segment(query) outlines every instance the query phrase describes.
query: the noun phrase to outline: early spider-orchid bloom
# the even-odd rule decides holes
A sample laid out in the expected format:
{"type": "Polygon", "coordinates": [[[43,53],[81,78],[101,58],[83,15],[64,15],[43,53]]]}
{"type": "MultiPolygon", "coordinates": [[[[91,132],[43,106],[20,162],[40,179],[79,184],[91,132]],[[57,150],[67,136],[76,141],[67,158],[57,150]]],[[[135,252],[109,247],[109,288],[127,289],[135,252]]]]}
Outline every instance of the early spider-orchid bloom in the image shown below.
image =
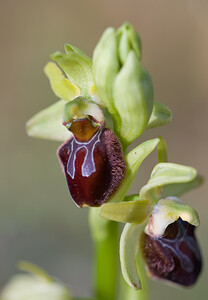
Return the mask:
{"type": "MultiPolygon", "coordinates": [[[[194,284],[198,278],[201,270],[202,262],[200,250],[195,235],[195,229],[199,224],[199,218],[197,213],[192,207],[183,204],[176,196],[182,194],[192,188],[199,185],[201,181],[194,168],[186,166],[170,163],[159,163],[153,170],[150,178],[148,182],[140,191],[139,195],[127,196],[122,203],[107,203],[101,206],[101,216],[105,218],[121,222],[127,223],[122,233],[120,243],[120,253],[121,267],[124,278],[129,285],[135,289],[141,289],[142,287],[137,268],[137,254],[142,255],[147,268],[148,274],[152,277],[185,286],[189,286],[194,284]],[[170,197],[171,193],[174,196],[170,197]]],[[[160,145],[158,145],[158,150],[160,149],[160,145]]]]}
{"type": "Polygon", "coordinates": [[[81,98],[73,103],[71,102],[65,110],[64,119],[64,124],[72,134],[71,138],[62,145],[58,150],[58,155],[65,174],[70,193],[73,199],[78,206],[99,206],[109,200],[109,198],[116,190],[124,177],[126,168],[125,162],[121,146],[119,141],[113,132],[109,129],[105,127],[104,122],[97,120],[89,115],[85,116],[86,112],[95,114],[95,109],[97,105],[93,103],[91,112],[90,112],[88,103],[85,99],[81,98]],[[79,116],[78,119],[71,119],[71,110],[74,116],[74,107],[77,103],[76,110],[78,106],[80,106],[78,112],[79,116]],[[81,109],[84,105],[85,109],[81,109]]]}
{"type": "Polygon", "coordinates": [[[153,212],[150,217],[149,221],[144,233],[141,235],[140,244],[147,268],[151,275],[156,278],[166,280],[185,286],[193,285],[196,281],[200,273],[202,263],[200,250],[195,235],[195,227],[193,224],[198,223],[198,218],[192,210],[192,218],[190,214],[184,211],[184,205],[174,199],[174,200],[165,199],[159,201],[154,208],[153,212]],[[177,219],[177,220],[172,223],[173,219],[177,219]],[[175,213],[177,209],[179,213],[175,213]]]}

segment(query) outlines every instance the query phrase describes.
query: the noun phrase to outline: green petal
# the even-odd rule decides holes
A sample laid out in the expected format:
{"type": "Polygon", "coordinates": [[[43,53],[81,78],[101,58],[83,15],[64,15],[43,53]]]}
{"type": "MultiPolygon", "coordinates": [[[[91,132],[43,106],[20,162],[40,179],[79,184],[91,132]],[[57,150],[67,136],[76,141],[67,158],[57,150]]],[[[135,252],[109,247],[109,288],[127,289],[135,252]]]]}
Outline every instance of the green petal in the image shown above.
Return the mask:
{"type": "MultiPolygon", "coordinates": [[[[171,184],[178,184],[190,182],[196,177],[197,173],[195,169],[191,167],[172,163],[158,163],[154,168],[151,174],[151,176],[147,184],[143,187],[142,188],[140,192],[140,197],[143,199],[153,199],[156,201],[161,197],[163,186],[171,184]]],[[[173,197],[173,194],[168,195],[173,197]]]]}
{"type": "Polygon", "coordinates": [[[93,54],[93,71],[94,81],[96,85],[99,95],[103,102],[106,106],[111,114],[114,115],[116,112],[113,102],[113,93],[112,88],[114,80],[118,72],[120,67],[117,52],[117,44],[115,30],[112,28],[108,28],[103,34],[96,47],[93,54]]]}
{"type": "Polygon", "coordinates": [[[122,182],[117,191],[113,194],[111,198],[110,197],[111,202],[121,202],[124,198],[128,191],[134,179],[141,164],[146,157],[156,148],[160,141],[160,140],[161,139],[157,138],[145,142],[135,148],[125,156],[126,163],[127,169],[125,177],[122,182]]]}
{"type": "Polygon", "coordinates": [[[137,268],[137,255],[139,248],[139,241],[140,235],[143,229],[143,225],[131,224],[126,224],[122,233],[120,243],[120,254],[121,268],[123,276],[128,285],[135,289],[141,289],[141,284],[137,268]]]}
{"type": "Polygon", "coordinates": [[[28,135],[34,137],[52,140],[62,141],[66,141],[67,140],[71,137],[71,133],[62,125],[62,116],[64,108],[64,107],[66,103],[64,100],[61,100],[41,111],[31,118],[26,124],[26,130],[28,135]]]}
{"type": "Polygon", "coordinates": [[[188,205],[183,205],[178,198],[174,199],[171,197],[168,199],[162,199],[156,204],[154,208],[148,224],[145,230],[147,234],[150,234],[154,236],[162,236],[164,233],[168,225],[174,222],[180,218],[184,221],[185,221],[194,226],[199,226],[199,218],[197,213],[193,208],[188,205]]]}
{"type": "Polygon", "coordinates": [[[142,66],[137,57],[132,50],[128,55],[124,65],[115,80],[115,83],[113,88],[114,102],[116,108],[120,116],[120,121],[116,123],[117,127],[116,129],[119,137],[123,140],[125,144],[131,144],[136,138],[142,134],[146,127],[152,112],[153,104],[153,85],[150,77],[148,73],[142,66]]]}
{"type": "Polygon", "coordinates": [[[65,77],[63,73],[60,69],[55,63],[51,62],[49,62],[45,67],[44,69],[45,73],[49,79],[50,81],[51,87],[56,96],[60,98],[68,101],[72,100],[78,96],[80,95],[80,91],[78,87],[75,85],[69,82],[69,80],[65,77]]]}
{"type": "Polygon", "coordinates": [[[143,222],[146,218],[148,215],[150,211],[151,201],[147,200],[141,200],[138,195],[134,195],[125,197],[124,202],[114,203],[106,203],[101,206],[101,210],[100,215],[101,217],[119,222],[128,223],[134,223],[139,224],[143,222]]]}
{"type": "Polygon", "coordinates": [[[165,105],[155,101],[153,107],[152,113],[150,117],[149,121],[147,125],[147,128],[152,128],[166,125],[170,123],[172,119],[172,114],[169,108],[165,105]]]}
{"type": "Polygon", "coordinates": [[[63,54],[59,52],[55,52],[51,57],[63,70],[70,81],[72,83],[76,85],[80,88],[82,97],[83,96],[88,95],[88,91],[90,87],[93,83],[92,74],[92,66],[91,59],[86,56],[80,54],[76,52],[68,52],[67,54],[63,54]]]}

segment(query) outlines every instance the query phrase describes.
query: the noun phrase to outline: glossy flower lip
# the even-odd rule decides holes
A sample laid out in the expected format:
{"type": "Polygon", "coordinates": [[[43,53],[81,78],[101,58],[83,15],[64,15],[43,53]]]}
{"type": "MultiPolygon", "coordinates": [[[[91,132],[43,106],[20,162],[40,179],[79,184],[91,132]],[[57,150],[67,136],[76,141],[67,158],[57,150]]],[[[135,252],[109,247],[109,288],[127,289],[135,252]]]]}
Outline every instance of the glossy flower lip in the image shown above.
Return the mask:
{"type": "Polygon", "coordinates": [[[167,280],[180,285],[187,286],[193,285],[196,281],[201,271],[202,263],[200,250],[194,233],[195,227],[180,218],[179,219],[167,227],[163,236],[157,237],[152,236],[145,233],[141,234],[140,244],[147,267],[152,276],[163,280],[167,280]]]}
{"type": "Polygon", "coordinates": [[[103,203],[108,201],[109,198],[119,186],[125,174],[126,166],[123,156],[121,145],[117,138],[111,130],[97,124],[94,121],[90,116],[85,118],[75,120],[71,125],[69,129],[73,134],[73,137],[61,146],[58,150],[58,155],[65,174],[69,190],[73,199],[78,206],[99,206],[103,203]]]}

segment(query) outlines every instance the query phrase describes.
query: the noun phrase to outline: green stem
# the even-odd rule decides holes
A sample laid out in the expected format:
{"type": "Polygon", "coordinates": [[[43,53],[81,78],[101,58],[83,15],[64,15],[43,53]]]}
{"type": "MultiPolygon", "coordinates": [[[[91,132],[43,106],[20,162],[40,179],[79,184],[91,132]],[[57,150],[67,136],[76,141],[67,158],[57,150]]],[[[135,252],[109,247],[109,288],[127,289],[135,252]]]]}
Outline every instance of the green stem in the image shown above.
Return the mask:
{"type": "Polygon", "coordinates": [[[118,249],[118,223],[104,219],[99,216],[99,208],[90,208],[90,224],[92,236],[94,243],[94,288],[95,298],[98,300],[115,300],[116,298],[117,281],[118,249]]]}

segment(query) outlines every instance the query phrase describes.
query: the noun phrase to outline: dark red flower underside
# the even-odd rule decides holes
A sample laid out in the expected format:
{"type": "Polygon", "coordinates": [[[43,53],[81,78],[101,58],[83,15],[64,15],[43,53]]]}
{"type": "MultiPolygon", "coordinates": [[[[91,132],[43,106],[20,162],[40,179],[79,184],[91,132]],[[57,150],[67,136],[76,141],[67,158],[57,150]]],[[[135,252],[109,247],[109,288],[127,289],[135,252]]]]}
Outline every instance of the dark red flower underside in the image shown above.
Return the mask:
{"type": "Polygon", "coordinates": [[[167,227],[165,232],[163,236],[158,238],[156,237],[150,236],[144,233],[141,237],[141,246],[145,261],[150,272],[154,277],[171,281],[184,286],[188,286],[193,285],[196,281],[200,273],[201,269],[201,255],[199,247],[196,239],[194,233],[196,227],[184,221],[179,218],[177,221],[171,224],[167,227]]]}
{"type": "Polygon", "coordinates": [[[122,180],[125,174],[125,169],[126,169],[121,146],[117,138],[111,130],[98,127],[95,131],[95,127],[91,130],[92,134],[86,135],[86,128],[89,126],[89,119],[81,119],[83,120],[78,120],[74,127],[78,127],[79,128],[73,131],[76,135],[61,146],[58,151],[58,155],[64,171],[71,196],[77,205],[81,207],[86,205],[89,206],[98,206],[107,201],[111,195],[115,192],[122,180]],[[86,136],[86,140],[82,137],[86,136]]]}

